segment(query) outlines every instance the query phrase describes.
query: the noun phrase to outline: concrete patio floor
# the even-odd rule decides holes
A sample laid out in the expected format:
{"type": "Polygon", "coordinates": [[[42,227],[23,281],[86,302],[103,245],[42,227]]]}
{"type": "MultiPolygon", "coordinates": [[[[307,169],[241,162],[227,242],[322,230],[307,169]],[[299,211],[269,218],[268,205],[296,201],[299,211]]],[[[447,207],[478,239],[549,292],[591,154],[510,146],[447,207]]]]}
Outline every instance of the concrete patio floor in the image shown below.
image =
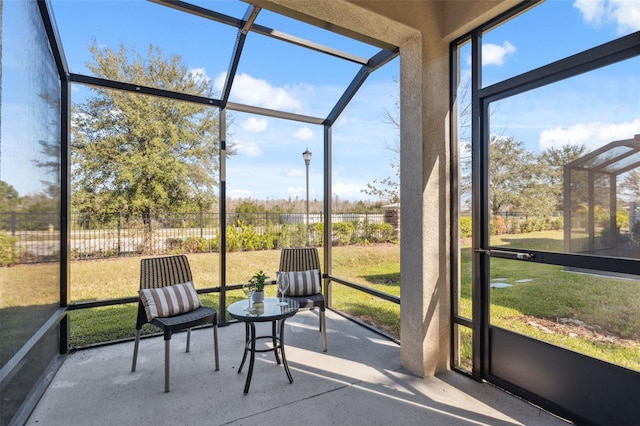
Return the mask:
{"type": "MultiPolygon", "coordinates": [[[[491,385],[478,383],[460,374],[452,372],[425,379],[413,375],[401,367],[399,346],[332,312],[327,311],[328,353],[323,353],[316,312],[305,311],[288,320],[285,328],[286,354],[294,381],[291,385],[282,366],[277,365],[272,352],[257,354],[251,387],[247,395],[242,394],[248,366],[238,374],[244,343],[244,328],[241,323],[219,328],[220,370],[214,372],[212,333],[210,328],[193,331],[190,353],[184,353],[186,332],[172,336],[171,392],[164,393],[164,342],[162,337],[143,339],[140,345],[137,372],[131,373],[133,342],[75,352],[69,355],[28,421],[29,425],[304,425],[562,425],[567,423],[491,385]]],[[[259,324],[259,330],[268,331],[269,324],[259,324]]]]}

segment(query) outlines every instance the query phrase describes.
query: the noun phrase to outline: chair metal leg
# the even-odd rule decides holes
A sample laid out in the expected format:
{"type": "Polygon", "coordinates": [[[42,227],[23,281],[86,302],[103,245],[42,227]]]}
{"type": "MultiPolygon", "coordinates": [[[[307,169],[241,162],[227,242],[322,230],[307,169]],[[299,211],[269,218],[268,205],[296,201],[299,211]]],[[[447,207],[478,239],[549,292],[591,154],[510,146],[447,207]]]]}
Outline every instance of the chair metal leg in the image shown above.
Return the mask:
{"type": "Polygon", "coordinates": [[[165,392],[169,392],[170,390],[170,340],[165,340],[165,392]]]}
{"type": "Polygon", "coordinates": [[[215,367],[215,371],[219,371],[219,364],[218,343],[218,329],[217,324],[214,323],[213,326],[214,346],[215,367]]]}
{"type": "Polygon", "coordinates": [[[187,328],[187,333],[186,348],[186,352],[189,352],[190,350],[190,346],[191,332],[191,328],[189,328],[188,330],[187,328]]]}
{"type": "Polygon", "coordinates": [[[138,352],[141,329],[136,329],[133,358],[131,371],[134,372],[136,371],[137,360],[137,356],[138,352]]]}
{"type": "Polygon", "coordinates": [[[322,334],[323,344],[323,352],[327,352],[326,328],[325,311],[321,310],[320,313],[320,320],[321,326],[320,326],[322,334]]]}

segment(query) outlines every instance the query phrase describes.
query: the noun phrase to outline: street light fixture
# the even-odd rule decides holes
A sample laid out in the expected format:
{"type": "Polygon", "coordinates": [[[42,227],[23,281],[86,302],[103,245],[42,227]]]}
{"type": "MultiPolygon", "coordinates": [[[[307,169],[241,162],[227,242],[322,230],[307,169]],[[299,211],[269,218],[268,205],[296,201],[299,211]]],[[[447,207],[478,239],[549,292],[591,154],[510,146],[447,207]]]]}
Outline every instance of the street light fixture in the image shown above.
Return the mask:
{"type": "Polygon", "coordinates": [[[302,154],[306,167],[306,220],[307,242],[307,247],[309,244],[309,234],[308,230],[309,222],[309,167],[312,154],[307,148],[302,154]]]}

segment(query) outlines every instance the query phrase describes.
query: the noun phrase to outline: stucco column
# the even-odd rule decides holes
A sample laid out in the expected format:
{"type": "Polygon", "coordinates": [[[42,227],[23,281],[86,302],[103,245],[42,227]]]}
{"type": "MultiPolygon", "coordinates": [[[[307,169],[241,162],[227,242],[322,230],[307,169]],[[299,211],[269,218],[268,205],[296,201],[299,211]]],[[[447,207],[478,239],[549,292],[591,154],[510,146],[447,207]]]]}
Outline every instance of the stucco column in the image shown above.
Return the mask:
{"type": "Polygon", "coordinates": [[[400,47],[401,129],[400,163],[401,171],[401,360],[404,367],[419,376],[430,376],[449,367],[450,350],[450,235],[448,228],[450,220],[449,159],[449,43],[469,19],[479,19],[486,10],[499,6],[503,0],[481,1],[454,1],[304,0],[252,0],[251,3],[303,20],[312,17],[335,24],[334,30],[347,30],[349,36],[365,35],[372,39],[384,41],[400,47]]]}
{"type": "Polygon", "coordinates": [[[401,361],[403,366],[415,374],[425,377],[449,368],[450,350],[450,237],[448,226],[450,221],[449,160],[450,147],[449,142],[448,84],[449,80],[448,44],[434,34],[422,33],[401,46],[401,226],[401,361]]]}

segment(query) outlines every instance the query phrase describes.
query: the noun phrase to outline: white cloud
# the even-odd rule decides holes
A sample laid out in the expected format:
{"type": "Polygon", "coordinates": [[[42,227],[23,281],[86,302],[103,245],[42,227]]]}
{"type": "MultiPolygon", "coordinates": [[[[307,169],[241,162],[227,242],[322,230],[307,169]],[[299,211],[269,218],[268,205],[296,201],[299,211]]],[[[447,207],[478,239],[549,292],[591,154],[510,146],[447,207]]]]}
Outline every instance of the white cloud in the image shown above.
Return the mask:
{"type": "Polygon", "coordinates": [[[598,122],[584,123],[577,124],[566,128],[559,127],[542,131],[539,139],[540,149],[544,150],[552,146],[556,147],[567,144],[572,145],[577,145],[584,144],[590,151],[614,141],[629,139],[633,138],[635,134],[640,134],[640,119],[636,119],[632,121],[620,123],[602,123],[598,122]]]}
{"type": "MultiPolygon", "coordinates": [[[[239,102],[250,105],[279,110],[294,111],[300,111],[302,108],[302,101],[296,98],[295,89],[288,85],[277,87],[262,79],[255,78],[245,73],[240,73],[235,77],[232,89],[232,97],[239,102]]],[[[222,90],[226,77],[226,72],[221,74],[214,80],[214,85],[218,90],[222,90]]]]}
{"type": "Polygon", "coordinates": [[[240,155],[245,155],[251,157],[258,157],[262,155],[262,151],[258,145],[254,142],[248,142],[242,141],[236,143],[235,147],[240,155]]]}
{"type": "Polygon", "coordinates": [[[204,68],[193,68],[188,71],[188,74],[197,82],[203,82],[208,83],[211,79],[206,73],[206,69],[204,68]]]}
{"type": "Polygon", "coordinates": [[[231,198],[238,199],[247,198],[251,198],[252,196],[252,192],[248,190],[234,189],[236,190],[231,190],[227,195],[231,198]]]}
{"type": "Polygon", "coordinates": [[[300,177],[305,176],[305,171],[304,171],[301,169],[290,169],[287,173],[286,171],[286,176],[291,177],[300,177]]]}
{"type": "Polygon", "coordinates": [[[619,33],[624,34],[634,32],[640,30],[640,2],[636,1],[622,0],[616,0],[612,2],[617,5],[616,6],[613,14],[617,23],[619,33]]]}
{"type": "Polygon", "coordinates": [[[344,173],[349,171],[348,170],[345,166],[338,164],[339,165],[335,165],[333,169],[333,176],[340,176],[344,173]]]}
{"type": "Polygon", "coordinates": [[[338,196],[340,199],[359,200],[367,198],[365,193],[364,195],[361,190],[365,187],[362,185],[343,183],[337,183],[332,186],[332,197],[338,196]]]}
{"type": "Polygon", "coordinates": [[[311,129],[307,127],[303,127],[296,131],[293,135],[296,139],[304,140],[308,140],[312,139],[314,135],[312,130],[311,129]]]}
{"type": "Polygon", "coordinates": [[[482,49],[482,59],[483,65],[493,65],[502,66],[504,63],[506,57],[516,52],[517,50],[509,41],[505,41],[501,46],[499,45],[489,43],[483,44],[482,49]]]}
{"type": "Polygon", "coordinates": [[[250,117],[241,124],[242,128],[246,131],[254,133],[259,133],[264,131],[268,129],[268,124],[267,120],[263,118],[259,119],[254,117],[250,117]]]}
{"type": "Polygon", "coordinates": [[[620,34],[625,34],[640,30],[640,2],[629,0],[576,0],[572,5],[580,11],[585,22],[597,28],[602,25],[609,22],[613,22],[617,25],[617,29],[620,34]]]}
{"type": "Polygon", "coordinates": [[[336,126],[343,127],[347,128],[351,123],[350,124],[350,120],[347,116],[347,114],[342,114],[337,120],[335,124],[336,126]]]}
{"type": "Polygon", "coordinates": [[[289,197],[306,197],[306,189],[302,187],[288,187],[286,192],[289,197]]]}
{"type": "Polygon", "coordinates": [[[597,26],[601,24],[605,15],[606,15],[605,0],[576,0],[573,4],[574,7],[578,9],[581,13],[585,22],[593,25],[597,26]]]}

